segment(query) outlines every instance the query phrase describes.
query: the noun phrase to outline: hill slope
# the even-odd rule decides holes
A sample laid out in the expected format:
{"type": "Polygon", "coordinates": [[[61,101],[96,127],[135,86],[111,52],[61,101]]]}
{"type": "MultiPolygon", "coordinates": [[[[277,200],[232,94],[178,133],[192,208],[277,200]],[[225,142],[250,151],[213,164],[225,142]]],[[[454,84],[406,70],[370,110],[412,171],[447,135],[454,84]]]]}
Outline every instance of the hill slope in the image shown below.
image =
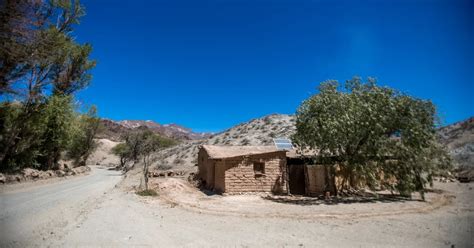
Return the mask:
{"type": "Polygon", "coordinates": [[[211,136],[208,140],[190,141],[184,142],[174,147],[162,151],[157,154],[158,161],[154,164],[160,168],[181,167],[187,167],[195,165],[197,161],[197,154],[199,145],[207,144],[218,145],[272,145],[273,143],[272,139],[279,137],[288,137],[295,132],[294,121],[294,117],[289,115],[279,114],[273,114],[260,118],[254,119],[248,122],[240,124],[222,132],[211,136]]]}
{"type": "Polygon", "coordinates": [[[102,119],[101,121],[104,128],[101,130],[97,136],[98,139],[104,138],[109,139],[115,141],[119,141],[121,136],[126,133],[136,129],[148,129],[154,132],[164,136],[170,138],[178,140],[193,140],[206,139],[212,134],[208,133],[202,133],[194,132],[190,129],[176,124],[165,124],[163,125],[149,120],[145,121],[139,120],[131,120],[115,121],[106,119],[102,119]]]}
{"type": "Polygon", "coordinates": [[[474,167],[474,117],[469,118],[469,119],[446,126],[439,129],[438,133],[440,141],[443,144],[448,148],[449,152],[460,167],[474,167]]]}
{"type": "MultiPolygon", "coordinates": [[[[248,122],[240,124],[222,132],[211,136],[208,140],[190,141],[184,142],[176,146],[162,151],[157,154],[158,161],[154,165],[160,168],[182,168],[196,165],[197,159],[197,154],[199,145],[207,144],[216,145],[272,145],[272,138],[281,137],[290,137],[295,131],[295,120],[293,115],[273,114],[260,118],[254,119],[248,122]]],[[[443,127],[438,130],[440,142],[446,146],[456,162],[462,166],[474,166],[474,117],[467,120],[443,127]]]]}

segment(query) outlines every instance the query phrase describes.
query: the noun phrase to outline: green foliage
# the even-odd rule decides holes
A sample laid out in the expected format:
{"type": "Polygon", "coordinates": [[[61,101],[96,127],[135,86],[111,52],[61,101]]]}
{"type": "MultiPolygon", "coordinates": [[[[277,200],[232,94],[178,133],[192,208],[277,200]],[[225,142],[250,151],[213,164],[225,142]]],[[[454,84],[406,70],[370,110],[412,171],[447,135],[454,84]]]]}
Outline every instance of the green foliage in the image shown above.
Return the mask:
{"type": "Polygon", "coordinates": [[[384,183],[387,181],[377,181],[378,175],[382,174],[387,178],[395,178],[397,183],[387,185],[400,192],[406,194],[416,191],[423,192],[424,186],[430,179],[433,172],[443,166],[449,166],[448,156],[437,143],[435,137],[435,108],[432,102],[414,98],[389,88],[377,86],[375,80],[369,78],[367,83],[362,82],[360,78],[354,78],[345,83],[342,87],[335,81],[329,81],[322,83],[319,87],[319,93],[304,101],[296,112],[296,133],[293,138],[294,142],[303,150],[316,150],[320,152],[317,158],[318,162],[338,164],[344,176],[344,182],[341,189],[347,187],[345,182],[352,184],[352,179],[356,177],[372,185],[378,183],[384,183]]]}
{"type": "Polygon", "coordinates": [[[95,106],[92,106],[86,114],[83,114],[76,117],[72,124],[72,133],[71,142],[68,148],[68,157],[74,160],[77,165],[85,165],[88,158],[93,151],[97,145],[94,138],[100,127],[100,118],[97,117],[97,111],[95,106]]]}
{"type": "Polygon", "coordinates": [[[39,167],[39,163],[35,160],[40,153],[39,148],[41,141],[40,137],[41,137],[45,126],[42,112],[40,107],[34,108],[27,111],[20,102],[4,102],[0,104],[0,170],[5,171],[9,170],[12,171],[20,169],[23,165],[28,165],[32,167],[39,167]]]}
{"type": "Polygon", "coordinates": [[[73,25],[79,23],[79,18],[84,15],[84,10],[79,1],[65,0],[38,1],[32,0],[20,0],[18,1],[6,1],[0,12],[0,45],[0,64],[4,65],[0,69],[0,94],[12,94],[16,96],[22,95],[28,100],[41,100],[46,90],[52,88],[55,93],[70,94],[87,85],[90,80],[89,70],[95,66],[95,62],[88,59],[91,49],[89,44],[81,45],[76,42],[71,34],[73,25]],[[23,89],[27,89],[27,94],[21,94],[23,89]]]}
{"type": "Polygon", "coordinates": [[[53,168],[64,152],[68,151],[75,159],[81,157],[83,163],[93,148],[93,135],[98,119],[94,117],[88,118],[75,112],[73,104],[74,99],[73,94],[88,85],[91,79],[90,70],[95,66],[95,62],[89,59],[92,48],[90,44],[78,44],[72,34],[73,27],[85,13],[83,8],[78,0],[52,0],[48,1],[22,0],[13,1],[8,0],[0,5],[0,111],[0,170],[17,170],[26,166],[46,169],[53,168]]]}
{"type": "Polygon", "coordinates": [[[155,190],[149,189],[145,189],[147,190],[144,190],[136,192],[136,194],[140,195],[141,196],[158,196],[158,194],[155,190]]]}
{"type": "Polygon", "coordinates": [[[172,139],[171,139],[158,135],[147,129],[127,133],[124,137],[125,143],[115,146],[112,151],[115,155],[119,156],[121,160],[121,164],[122,168],[125,168],[125,163],[130,160],[134,161],[134,165],[141,157],[143,160],[143,178],[145,185],[145,189],[148,190],[148,169],[153,159],[152,154],[162,149],[175,145],[177,143],[172,139]]]}
{"type": "Polygon", "coordinates": [[[44,120],[44,130],[42,131],[40,149],[40,154],[37,160],[42,165],[42,169],[52,169],[57,163],[61,157],[61,153],[65,151],[69,144],[71,137],[71,126],[74,116],[74,112],[71,101],[71,97],[67,96],[54,95],[49,98],[42,112],[44,120]]]}
{"type": "Polygon", "coordinates": [[[131,150],[129,146],[125,143],[120,143],[113,147],[111,151],[112,153],[120,158],[120,167],[123,168],[124,168],[126,163],[131,159],[131,150]]]}
{"type": "Polygon", "coordinates": [[[143,143],[140,147],[140,153],[142,156],[146,156],[153,153],[165,148],[175,145],[176,143],[174,140],[155,134],[150,131],[147,131],[143,132],[143,143]]]}

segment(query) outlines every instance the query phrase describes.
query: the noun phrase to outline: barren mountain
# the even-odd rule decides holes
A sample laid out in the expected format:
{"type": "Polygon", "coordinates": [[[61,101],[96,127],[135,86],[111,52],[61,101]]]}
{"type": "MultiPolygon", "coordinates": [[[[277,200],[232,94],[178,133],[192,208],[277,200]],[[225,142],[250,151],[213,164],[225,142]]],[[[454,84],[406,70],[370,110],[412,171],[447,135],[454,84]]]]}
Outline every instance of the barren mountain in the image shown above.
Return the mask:
{"type": "Polygon", "coordinates": [[[192,141],[186,141],[176,146],[162,151],[157,154],[158,160],[156,164],[159,168],[164,169],[175,167],[186,167],[193,166],[197,161],[197,154],[199,145],[207,144],[218,145],[272,145],[273,143],[272,138],[289,137],[293,134],[295,129],[294,124],[294,117],[290,115],[278,114],[273,114],[260,118],[254,119],[248,122],[242,123],[220,133],[213,135],[206,140],[192,141]]]}
{"type": "Polygon", "coordinates": [[[474,117],[469,118],[469,119],[446,126],[439,129],[438,133],[440,141],[442,144],[446,145],[450,153],[454,159],[460,167],[474,167],[474,117]]]}
{"type": "Polygon", "coordinates": [[[208,133],[202,133],[194,132],[190,129],[176,124],[166,124],[162,125],[153,121],[147,120],[148,121],[138,120],[131,120],[115,121],[106,119],[102,119],[102,123],[104,127],[97,136],[97,138],[107,138],[116,141],[120,140],[120,136],[125,133],[135,129],[148,129],[161,135],[178,140],[196,140],[209,138],[208,137],[212,134],[208,133]]]}

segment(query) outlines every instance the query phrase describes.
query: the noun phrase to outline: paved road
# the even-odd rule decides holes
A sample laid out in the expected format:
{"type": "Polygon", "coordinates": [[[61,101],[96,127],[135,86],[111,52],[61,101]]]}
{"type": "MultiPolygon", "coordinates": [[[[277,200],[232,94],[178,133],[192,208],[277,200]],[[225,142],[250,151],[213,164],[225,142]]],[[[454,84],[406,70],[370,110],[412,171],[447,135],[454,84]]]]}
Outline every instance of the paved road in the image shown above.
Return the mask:
{"type": "Polygon", "coordinates": [[[36,244],[41,241],[60,235],[57,230],[66,230],[72,228],[71,225],[78,221],[81,216],[96,204],[90,204],[100,201],[103,197],[105,192],[113,188],[121,179],[120,172],[112,171],[92,166],[92,170],[89,175],[80,176],[50,184],[36,186],[21,190],[0,193],[0,246],[22,246],[36,244]]]}

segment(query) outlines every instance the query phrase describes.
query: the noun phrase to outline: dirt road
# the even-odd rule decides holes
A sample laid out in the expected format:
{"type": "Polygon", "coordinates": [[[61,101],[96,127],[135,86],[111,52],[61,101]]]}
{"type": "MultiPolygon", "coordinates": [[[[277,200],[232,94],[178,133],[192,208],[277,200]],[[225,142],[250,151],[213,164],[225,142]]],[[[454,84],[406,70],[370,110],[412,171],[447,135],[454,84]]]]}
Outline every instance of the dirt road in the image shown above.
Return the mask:
{"type": "MultiPolygon", "coordinates": [[[[453,204],[431,212],[419,214],[402,214],[364,218],[346,218],[342,219],[322,218],[297,219],[287,218],[265,218],[205,213],[187,210],[175,205],[166,203],[159,198],[143,198],[113,186],[121,179],[118,173],[94,167],[90,175],[32,189],[0,194],[1,207],[0,218],[0,247],[9,246],[22,247],[26,246],[75,247],[210,247],[380,247],[458,247],[474,247],[474,231],[473,192],[471,184],[451,184],[441,185],[456,195],[453,204]]],[[[372,208],[371,204],[350,204],[346,206],[334,206],[350,210],[354,208],[372,208]]],[[[314,211],[327,211],[322,208],[314,211]]]]}
{"type": "Polygon", "coordinates": [[[0,246],[21,246],[37,244],[46,240],[59,238],[74,223],[78,221],[102,199],[105,193],[114,187],[121,177],[119,172],[93,167],[91,173],[87,175],[52,183],[0,193],[0,237],[0,246]]]}

